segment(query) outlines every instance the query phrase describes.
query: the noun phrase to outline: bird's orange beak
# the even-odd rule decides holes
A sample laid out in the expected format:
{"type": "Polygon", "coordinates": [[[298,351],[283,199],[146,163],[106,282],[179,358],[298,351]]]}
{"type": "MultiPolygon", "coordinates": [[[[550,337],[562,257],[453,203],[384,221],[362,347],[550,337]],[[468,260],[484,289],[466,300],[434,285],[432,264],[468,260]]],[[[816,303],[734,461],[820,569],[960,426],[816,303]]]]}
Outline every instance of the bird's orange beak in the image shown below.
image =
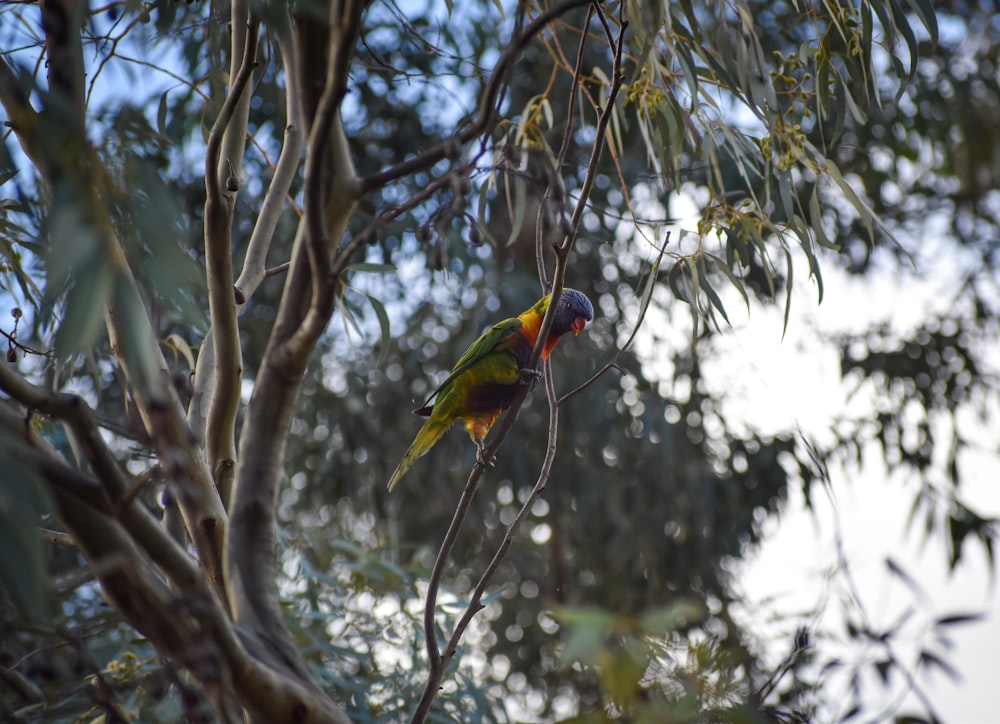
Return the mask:
{"type": "Polygon", "coordinates": [[[577,336],[582,331],[583,331],[587,324],[587,320],[583,317],[576,317],[570,327],[577,336]]]}

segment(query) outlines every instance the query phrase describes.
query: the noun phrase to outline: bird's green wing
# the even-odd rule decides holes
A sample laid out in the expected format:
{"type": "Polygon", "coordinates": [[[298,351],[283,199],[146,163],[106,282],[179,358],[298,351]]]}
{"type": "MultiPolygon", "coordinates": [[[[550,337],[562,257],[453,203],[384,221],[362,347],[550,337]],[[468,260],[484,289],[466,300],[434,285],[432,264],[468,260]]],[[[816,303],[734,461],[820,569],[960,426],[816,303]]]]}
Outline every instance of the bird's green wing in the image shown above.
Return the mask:
{"type": "Polygon", "coordinates": [[[450,384],[459,376],[484,357],[497,350],[503,343],[514,335],[520,332],[522,324],[518,318],[509,318],[495,324],[475,341],[466,351],[455,365],[447,378],[430,394],[421,407],[414,411],[416,414],[424,416],[430,415],[433,400],[450,384]]]}

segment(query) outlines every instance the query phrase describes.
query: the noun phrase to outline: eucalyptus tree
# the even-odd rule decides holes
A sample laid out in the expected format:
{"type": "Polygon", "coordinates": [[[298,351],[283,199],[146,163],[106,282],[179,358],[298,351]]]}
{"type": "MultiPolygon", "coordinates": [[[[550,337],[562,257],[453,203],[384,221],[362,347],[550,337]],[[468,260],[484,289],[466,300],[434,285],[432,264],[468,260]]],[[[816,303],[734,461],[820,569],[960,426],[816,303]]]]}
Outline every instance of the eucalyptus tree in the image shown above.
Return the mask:
{"type": "MultiPolygon", "coordinates": [[[[783,676],[808,658],[805,634],[781,671],[761,671],[752,638],[733,622],[727,562],[758,539],[760,517],[778,510],[790,484],[811,485],[837,450],[812,451],[790,431],[777,437],[732,430],[702,380],[702,357],[729,319],[723,298],[765,299],[788,308],[794,280],[810,277],[822,295],[822,265],[897,246],[902,224],[861,156],[880,144],[896,159],[892,114],[908,112],[898,100],[941,91],[919,58],[936,58],[937,19],[927,3],[752,3],[551,2],[412,8],[390,2],[237,2],[220,7],[197,3],[5,4],[0,99],[7,117],[3,210],[4,288],[17,311],[5,327],[9,363],[0,369],[2,454],[11,478],[0,513],[12,551],[0,568],[18,614],[6,619],[19,658],[5,664],[5,714],[76,717],[93,706],[111,717],[333,721],[448,716],[456,719],[557,718],[594,710],[621,717],[809,715],[819,682],[783,676]],[[478,462],[461,442],[427,460],[390,496],[383,483],[415,430],[406,416],[484,326],[565,283],[591,294],[598,316],[586,340],[554,355],[532,397],[527,385],[478,462]],[[686,331],[667,385],[630,350],[636,334],[662,337],[664,319],[686,331]],[[671,203],[682,192],[703,199],[696,234],[671,237],[671,203]],[[53,650],[76,652],[77,670],[39,673],[53,650]]],[[[971,531],[990,544],[994,531],[984,521],[971,531]]]]}

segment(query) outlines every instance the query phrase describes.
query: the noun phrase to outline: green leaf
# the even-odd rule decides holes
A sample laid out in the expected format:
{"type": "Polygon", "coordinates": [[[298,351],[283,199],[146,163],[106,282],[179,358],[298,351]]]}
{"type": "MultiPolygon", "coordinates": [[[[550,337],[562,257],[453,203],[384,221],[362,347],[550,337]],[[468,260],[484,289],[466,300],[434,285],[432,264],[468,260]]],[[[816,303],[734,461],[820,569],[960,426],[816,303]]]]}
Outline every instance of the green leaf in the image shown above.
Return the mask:
{"type": "Polygon", "coordinates": [[[795,222],[794,227],[797,230],[800,246],[806,255],[810,271],[810,276],[816,281],[818,292],[818,303],[822,303],[824,289],[821,268],[807,230],[807,225],[804,219],[796,215],[794,218],[795,222]]]}
{"type": "Polygon", "coordinates": [[[819,185],[815,184],[810,195],[809,206],[809,214],[811,222],[810,227],[816,236],[817,241],[822,247],[836,251],[840,250],[840,246],[832,242],[827,236],[823,227],[823,216],[819,199],[819,185]]]}
{"type": "Polygon", "coordinates": [[[391,341],[390,324],[389,319],[384,306],[381,301],[370,295],[366,295],[378,319],[381,333],[379,354],[377,360],[377,367],[383,368],[387,360],[391,341]]]}
{"type": "Polygon", "coordinates": [[[37,472],[22,463],[16,454],[13,441],[6,441],[0,448],[0,467],[3,471],[4,483],[0,488],[0,552],[0,581],[2,589],[24,617],[36,620],[45,620],[51,613],[51,599],[44,552],[36,530],[42,516],[51,506],[45,491],[44,484],[37,472]]]}
{"type": "Polygon", "coordinates": [[[158,105],[156,120],[156,128],[158,133],[165,136],[166,135],[167,117],[168,109],[167,100],[169,89],[161,95],[158,105]]]}
{"type": "MultiPolygon", "coordinates": [[[[860,12],[862,19],[862,36],[860,48],[864,87],[866,95],[871,92],[877,105],[881,106],[881,96],[873,80],[875,76],[872,65],[873,47],[874,21],[870,4],[866,2],[861,4],[860,12]]],[[[849,94],[850,90],[845,88],[845,93],[849,94]]]]}
{"type": "Polygon", "coordinates": [[[127,332],[121,338],[118,354],[128,363],[133,384],[157,388],[162,384],[156,354],[158,342],[152,335],[152,329],[145,306],[129,279],[119,274],[113,281],[113,302],[118,313],[122,315],[123,326],[127,332]]]}
{"type": "Polygon", "coordinates": [[[706,252],[705,254],[728,279],[732,285],[741,295],[748,311],[750,310],[749,297],[742,281],[736,277],[730,266],[717,256],[706,252]]]}
{"type": "Polygon", "coordinates": [[[697,264],[699,272],[698,277],[700,287],[707,297],[712,307],[716,309],[722,316],[728,325],[732,326],[725,309],[722,301],[712,286],[708,278],[707,270],[704,255],[699,255],[697,264]]]}
{"type": "Polygon", "coordinates": [[[937,22],[937,15],[933,6],[929,0],[908,0],[908,3],[913,9],[920,19],[930,36],[931,42],[936,45],[939,41],[938,27],[937,22]]]}
{"type": "Polygon", "coordinates": [[[785,285],[786,289],[782,336],[787,332],[789,318],[790,314],[793,285],[793,279],[794,267],[793,258],[789,249],[783,247],[786,259],[786,276],[785,285]]]}
{"type": "Polygon", "coordinates": [[[503,246],[509,246],[516,241],[520,234],[524,224],[527,202],[527,188],[525,180],[519,175],[508,175],[504,188],[507,210],[511,220],[511,230],[503,246]],[[513,185],[513,198],[511,193],[513,185]]]}
{"type": "Polygon", "coordinates": [[[354,263],[345,267],[345,271],[351,271],[367,273],[390,272],[398,270],[395,264],[391,264],[364,262],[354,263]]]}
{"type": "Polygon", "coordinates": [[[674,55],[681,67],[682,73],[689,87],[689,92],[691,96],[690,103],[690,107],[694,109],[698,101],[699,91],[698,76],[694,59],[687,45],[683,43],[676,43],[672,46],[675,52],[674,55]]]}
{"type": "Polygon", "coordinates": [[[64,307],[65,312],[57,328],[54,344],[56,356],[65,361],[80,351],[90,346],[102,324],[104,311],[114,285],[114,275],[113,268],[95,256],[87,260],[79,269],[69,287],[65,298],[64,307]]]}
{"type": "Polygon", "coordinates": [[[823,158],[822,162],[823,166],[822,171],[835,183],[855,209],[865,226],[871,244],[874,245],[875,241],[873,223],[874,213],[871,209],[857,194],[849,183],[843,178],[838,167],[832,160],[823,158]]]}
{"type": "MultiPolygon", "coordinates": [[[[917,62],[919,58],[919,49],[916,37],[909,23],[908,18],[897,0],[889,0],[889,3],[893,18],[893,23],[903,37],[906,43],[909,55],[910,66],[907,75],[907,81],[911,81],[917,69],[917,62]]],[[[901,84],[896,97],[898,101],[902,96],[906,89],[904,84],[901,84]]]]}
{"type": "Polygon", "coordinates": [[[947,626],[959,624],[976,623],[986,620],[986,615],[983,613],[972,613],[968,614],[954,614],[948,615],[938,618],[935,622],[934,626],[947,626]]]}

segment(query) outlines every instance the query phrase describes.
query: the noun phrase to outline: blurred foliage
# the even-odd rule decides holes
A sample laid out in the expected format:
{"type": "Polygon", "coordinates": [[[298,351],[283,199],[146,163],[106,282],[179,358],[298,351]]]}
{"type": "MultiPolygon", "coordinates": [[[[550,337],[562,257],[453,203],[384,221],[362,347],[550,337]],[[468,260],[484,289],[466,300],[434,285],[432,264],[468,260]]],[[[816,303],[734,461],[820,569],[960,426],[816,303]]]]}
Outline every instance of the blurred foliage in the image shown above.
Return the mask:
{"type": "MultiPolygon", "coordinates": [[[[628,350],[613,370],[562,406],[558,457],[550,483],[501,567],[498,582],[435,706],[438,720],[790,721],[815,715],[827,672],[845,665],[803,634],[778,670],[764,666],[760,643],[732,617],[732,564],[760,542],[762,520],[780,513],[792,484],[810,494],[831,462],[861,458],[875,441],[888,468],[910,470],[921,482],[912,510],[926,535],[944,540],[954,569],[974,541],[992,558],[997,523],[961,500],[965,438],[958,412],[995,403],[996,375],[985,356],[997,337],[996,263],[1000,240],[1000,31],[986,2],[821,4],[751,1],[719,4],[635,3],[623,96],[574,252],[568,284],[589,294],[599,314],[588,333],[561,346],[552,359],[560,392],[575,388],[616,352],[637,321],[643,285],[681,194],[704,198],[696,235],[672,239],[646,334],[662,349],[678,328],[690,341],[654,365],[628,350]],[[703,377],[703,363],[728,318],[721,291],[736,288],[744,301],[788,306],[795,277],[810,276],[823,296],[821,264],[837,264],[857,275],[908,269],[916,258],[919,268],[955,267],[962,279],[945,313],[907,331],[888,324],[840,338],[843,377],[878,396],[876,418],[845,420],[826,449],[806,444],[791,430],[765,436],[732,419],[703,377]],[[932,258],[920,247],[930,234],[941,243],[932,258]],[[621,233],[635,221],[644,237],[621,233]]],[[[355,267],[339,321],[331,327],[303,390],[287,453],[288,484],[281,493],[286,612],[314,673],[358,721],[399,721],[412,707],[422,686],[421,588],[475,452],[461,434],[450,435],[390,497],[383,484],[418,427],[409,414],[488,323],[525,308],[536,298],[535,239],[555,234],[584,177],[592,125],[577,128],[564,166],[553,169],[571,97],[543,89],[570,76],[552,57],[573,58],[582,10],[543,43],[529,44],[510,80],[495,141],[419,205],[389,214],[447,174],[446,167],[394,181],[363,201],[350,231],[374,233],[363,262],[399,267],[355,267]],[[564,179],[564,198],[543,196],[553,175],[564,179]]],[[[202,144],[224,80],[224,21],[205,3],[111,4],[85,26],[91,140],[108,172],[108,208],[161,337],[196,348],[207,326],[201,275],[202,144]],[[148,77],[151,62],[162,70],[127,98],[103,85],[148,77]]],[[[12,484],[0,491],[0,530],[22,554],[0,565],[11,603],[36,609],[46,565],[60,611],[43,625],[3,608],[1,718],[54,721],[210,719],[211,708],[177,663],[160,660],[104,607],[73,548],[37,543],[32,524],[45,508],[29,475],[18,476],[0,447],[12,484]]],[[[8,133],[0,150],[0,285],[28,313],[13,348],[25,373],[80,393],[96,408],[131,473],[149,470],[149,454],[101,328],[100,303],[116,286],[70,189],[48,205],[8,133]],[[59,362],[31,352],[53,349],[63,334],[59,362]]],[[[477,93],[497,58],[499,14],[492,5],[405,11],[392,2],[370,5],[343,115],[361,175],[441,141],[475,112],[477,93]]],[[[533,483],[545,447],[546,403],[537,390],[490,470],[455,552],[440,613],[443,637],[533,483]]],[[[238,251],[251,231],[284,130],[283,82],[272,43],[264,44],[251,109],[251,136],[233,230],[238,251]]],[[[282,277],[266,280],[241,316],[246,381],[253,381],[281,292],[282,277]]],[[[28,5],[2,7],[0,40],[29,88],[43,58],[38,41],[15,35],[14,26],[36,27],[28,5]]],[[[855,620],[845,637],[880,651],[872,666],[887,690],[890,671],[908,670],[888,647],[894,634],[855,620]]],[[[585,46],[579,106],[600,105],[607,50],[596,41],[585,46]]],[[[283,215],[269,259],[286,260],[297,216],[283,215]]],[[[948,669],[944,651],[927,647],[917,667],[948,669]]],[[[178,355],[176,384],[184,390],[188,368],[178,355]]],[[[149,493],[142,503],[159,512],[160,499],[149,493]]]]}

